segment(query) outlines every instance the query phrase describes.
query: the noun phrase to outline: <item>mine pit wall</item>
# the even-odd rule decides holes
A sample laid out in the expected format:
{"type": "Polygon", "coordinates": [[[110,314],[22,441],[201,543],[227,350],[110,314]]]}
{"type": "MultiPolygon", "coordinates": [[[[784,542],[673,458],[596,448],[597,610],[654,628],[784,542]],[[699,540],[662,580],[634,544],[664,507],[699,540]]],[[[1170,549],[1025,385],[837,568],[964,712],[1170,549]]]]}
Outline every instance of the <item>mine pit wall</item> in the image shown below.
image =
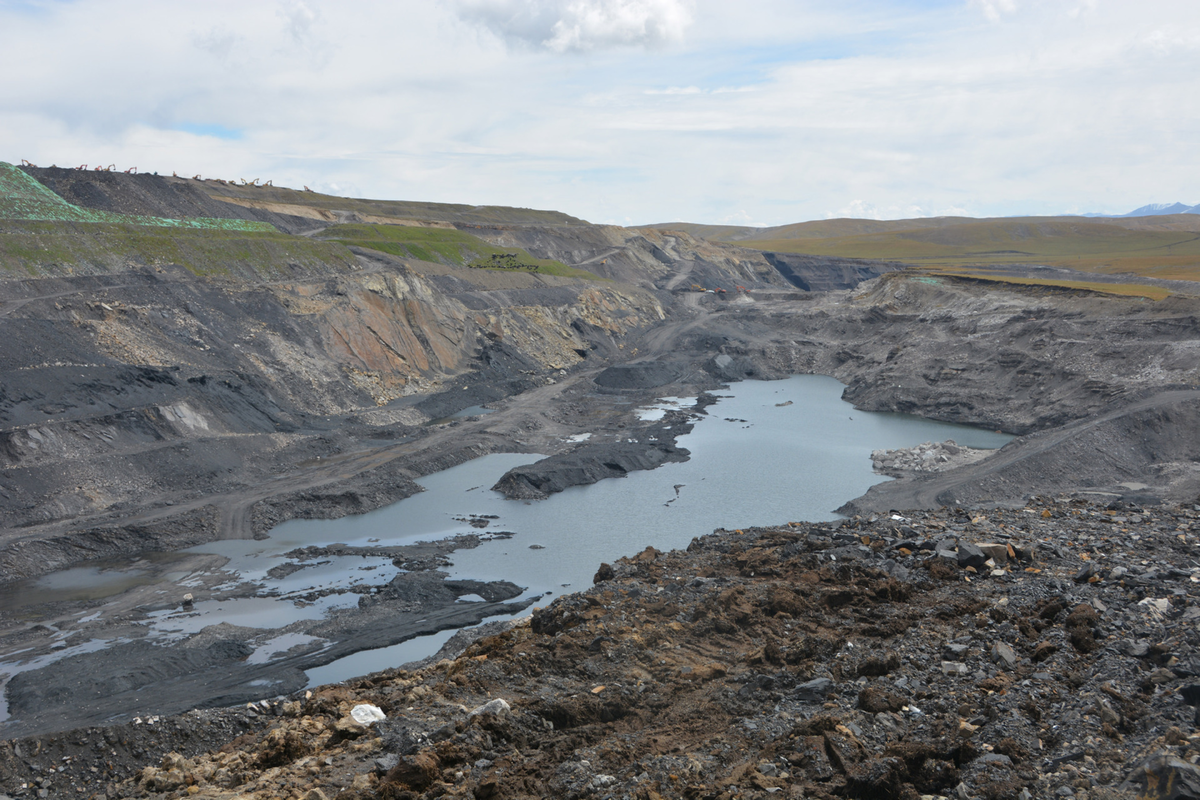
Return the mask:
{"type": "Polygon", "coordinates": [[[689,350],[751,357],[761,364],[762,374],[826,374],[848,384],[843,397],[864,410],[912,413],[943,421],[984,426],[1016,434],[1049,429],[1173,386],[1200,386],[1200,302],[1192,298],[1174,298],[1159,302],[1092,295],[1062,297],[1031,289],[981,289],[950,280],[931,285],[896,272],[863,284],[836,307],[824,302],[759,304],[737,311],[737,323],[691,333],[683,346],[689,350]]]}
{"type": "Polygon", "coordinates": [[[723,353],[753,377],[806,373],[832,375],[847,385],[843,398],[866,410],[900,412],[1024,435],[995,456],[949,475],[900,481],[879,486],[843,509],[848,513],[961,504],[965,506],[1021,503],[1030,494],[1083,491],[1099,497],[1162,498],[1177,502],[1200,502],[1200,427],[1193,418],[1200,386],[1200,300],[1176,296],[1160,302],[1086,294],[1049,293],[1034,287],[984,290],[952,280],[931,283],[894,272],[864,284],[839,307],[813,299],[809,313],[787,313],[765,302],[739,312],[737,325],[713,326],[682,343],[682,350],[723,353]]]}
{"type": "MultiPolygon", "coordinates": [[[[8,530],[1,552],[14,540],[48,538],[52,541],[3,562],[8,577],[47,571],[143,543],[143,549],[173,548],[216,538],[221,532],[206,511],[202,521],[161,519],[129,536],[96,520],[123,517],[138,506],[228,492],[262,481],[301,462],[338,453],[349,441],[343,428],[354,420],[360,435],[400,438],[431,417],[414,405],[382,418],[371,413],[392,401],[416,395],[442,416],[479,401],[479,393],[442,391],[477,380],[502,396],[538,385],[551,373],[574,367],[596,352],[619,353],[625,338],[664,319],[665,311],[653,294],[631,287],[517,275],[510,279],[522,302],[488,305],[486,292],[474,292],[473,309],[435,289],[414,266],[364,261],[360,270],[326,277],[254,284],[238,280],[204,280],[172,267],[136,269],[116,275],[0,283],[0,335],[16,345],[2,354],[4,379],[0,392],[0,489],[8,530]],[[551,306],[535,303],[542,290],[553,296],[551,306]]],[[[375,488],[347,501],[345,487],[333,486],[320,514],[357,513],[405,497],[412,484],[399,481],[391,492],[375,488]]],[[[448,466],[501,446],[492,442],[483,449],[466,447],[443,458],[448,466]]],[[[277,510],[255,515],[255,531],[279,516],[277,510]]],[[[466,286],[476,271],[458,270],[466,286]]]]}
{"type": "Polygon", "coordinates": [[[647,289],[686,289],[693,283],[707,287],[722,286],[732,293],[737,285],[777,288],[789,287],[788,283],[759,251],[694,238],[687,234],[652,230],[637,231],[615,226],[594,226],[580,227],[459,225],[458,227],[497,246],[520,247],[537,257],[558,260],[610,280],[647,289]]]}
{"type": "Polygon", "coordinates": [[[787,253],[763,252],[763,257],[786,280],[803,291],[834,291],[854,288],[864,282],[889,272],[906,269],[909,265],[898,262],[837,258],[787,253]]]}

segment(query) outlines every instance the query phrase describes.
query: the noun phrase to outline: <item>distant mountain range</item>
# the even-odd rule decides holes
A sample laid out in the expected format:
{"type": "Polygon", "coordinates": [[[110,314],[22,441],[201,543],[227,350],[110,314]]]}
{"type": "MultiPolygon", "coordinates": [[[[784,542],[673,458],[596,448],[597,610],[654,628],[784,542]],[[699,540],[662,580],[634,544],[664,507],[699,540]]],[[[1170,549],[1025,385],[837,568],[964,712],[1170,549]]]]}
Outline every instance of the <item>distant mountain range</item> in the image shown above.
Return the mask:
{"type": "Polygon", "coordinates": [[[1095,213],[1082,215],[1089,217],[1107,217],[1111,218],[1122,217],[1135,217],[1180,214],[1200,214],[1200,204],[1190,206],[1177,202],[1170,204],[1149,204],[1122,215],[1102,214],[1095,213]]]}

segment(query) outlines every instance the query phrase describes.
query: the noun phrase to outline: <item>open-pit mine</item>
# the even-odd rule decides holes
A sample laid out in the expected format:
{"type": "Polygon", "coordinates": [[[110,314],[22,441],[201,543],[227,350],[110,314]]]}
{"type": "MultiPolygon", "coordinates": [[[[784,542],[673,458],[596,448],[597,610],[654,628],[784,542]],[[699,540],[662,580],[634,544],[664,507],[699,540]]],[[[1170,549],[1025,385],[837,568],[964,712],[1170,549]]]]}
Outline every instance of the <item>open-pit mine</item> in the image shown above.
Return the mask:
{"type": "MultiPolygon", "coordinates": [[[[755,249],[753,241],[718,241],[699,226],[621,228],[531,209],[349,199],[273,186],[0,164],[0,681],[0,796],[261,798],[606,797],[1034,798],[1200,797],[1200,654],[1200,286],[1176,266],[1168,279],[1032,263],[938,266],[755,249]],[[807,413],[791,395],[762,403],[762,418],[733,410],[739,384],[823,375],[842,384],[836,424],[865,426],[876,411],[947,424],[908,444],[862,441],[863,486],[804,518],[713,522],[670,549],[648,534],[566,586],[450,572],[457,552],[555,558],[553,525],[534,540],[508,529],[504,510],[686,464],[718,422],[731,432],[807,413]],[[503,494],[498,512],[446,506],[445,536],[302,535],[285,526],[376,512],[422,493],[425,481],[486,456],[505,459],[502,473],[456,491],[503,494]],[[441,651],[322,687],[305,675],[363,653],[440,632],[441,651]],[[268,601],[297,610],[281,622],[264,610],[268,601]]],[[[770,456],[739,469],[738,502],[762,509],[835,457],[801,452],[778,432],[770,456]]],[[[692,475],[655,502],[664,507],[722,491],[692,475]]],[[[585,536],[601,512],[562,519],[585,536]]],[[[618,489],[608,507],[644,516],[618,489]]]]}

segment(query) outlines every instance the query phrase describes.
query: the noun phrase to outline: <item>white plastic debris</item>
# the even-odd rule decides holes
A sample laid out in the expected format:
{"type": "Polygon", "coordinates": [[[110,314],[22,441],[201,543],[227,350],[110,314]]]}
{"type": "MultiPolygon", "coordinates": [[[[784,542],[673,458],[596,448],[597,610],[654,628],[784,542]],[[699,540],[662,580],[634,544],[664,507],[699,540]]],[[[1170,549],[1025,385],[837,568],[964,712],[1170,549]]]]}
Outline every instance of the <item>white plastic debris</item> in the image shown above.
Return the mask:
{"type": "Polygon", "coordinates": [[[360,704],[355,706],[351,709],[350,716],[358,723],[365,726],[369,726],[374,723],[386,719],[386,716],[380,708],[372,704],[360,704]]]}

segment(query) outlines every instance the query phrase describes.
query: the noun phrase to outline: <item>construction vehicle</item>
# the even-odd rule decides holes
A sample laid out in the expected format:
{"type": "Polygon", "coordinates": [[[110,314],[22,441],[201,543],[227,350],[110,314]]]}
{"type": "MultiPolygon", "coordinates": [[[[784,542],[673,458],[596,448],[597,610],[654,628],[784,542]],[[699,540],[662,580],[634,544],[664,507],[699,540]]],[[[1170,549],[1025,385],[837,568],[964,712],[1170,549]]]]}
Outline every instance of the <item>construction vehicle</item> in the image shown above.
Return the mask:
{"type": "Polygon", "coordinates": [[[127,174],[137,174],[137,166],[126,169],[124,172],[127,174]]]}
{"type": "Polygon", "coordinates": [[[749,293],[746,287],[739,285],[734,288],[738,293],[747,294],[749,293]]]}
{"type": "Polygon", "coordinates": [[[25,159],[21,159],[21,162],[22,166],[35,167],[36,167],[36,165],[29,161],[25,159]]]}
{"type": "Polygon", "coordinates": [[[87,164],[83,164],[76,168],[78,170],[85,170],[89,167],[88,166],[87,164]]]}
{"type": "Polygon", "coordinates": [[[700,292],[702,293],[706,291],[704,287],[698,284],[691,284],[691,290],[695,292],[700,292]]]}
{"type": "Polygon", "coordinates": [[[726,290],[720,287],[715,288],[715,293],[720,296],[723,296],[727,294],[726,290]]]}

